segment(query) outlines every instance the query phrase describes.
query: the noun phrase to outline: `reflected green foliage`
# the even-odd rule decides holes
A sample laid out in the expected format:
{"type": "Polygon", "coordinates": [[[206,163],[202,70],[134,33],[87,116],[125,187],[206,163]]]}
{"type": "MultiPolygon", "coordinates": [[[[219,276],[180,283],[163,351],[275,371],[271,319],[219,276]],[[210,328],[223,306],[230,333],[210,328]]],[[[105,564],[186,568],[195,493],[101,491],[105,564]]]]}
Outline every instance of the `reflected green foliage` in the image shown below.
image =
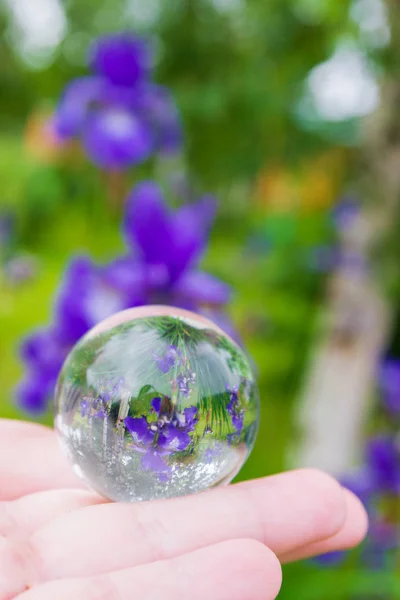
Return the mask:
{"type": "Polygon", "coordinates": [[[133,315],[131,320],[100,333],[87,334],[72,350],[63,367],[57,387],[55,403],[55,427],[70,459],[91,485],[102,494],[115,500],[134,501],[176,496],[200,491],[231,480],[241,467],[253,447],[259,419],[259,398],[250,368],[244,355],[234,342],[219,332],[206,326],[195,318],[160,316],[135,319],[133,315]]]}

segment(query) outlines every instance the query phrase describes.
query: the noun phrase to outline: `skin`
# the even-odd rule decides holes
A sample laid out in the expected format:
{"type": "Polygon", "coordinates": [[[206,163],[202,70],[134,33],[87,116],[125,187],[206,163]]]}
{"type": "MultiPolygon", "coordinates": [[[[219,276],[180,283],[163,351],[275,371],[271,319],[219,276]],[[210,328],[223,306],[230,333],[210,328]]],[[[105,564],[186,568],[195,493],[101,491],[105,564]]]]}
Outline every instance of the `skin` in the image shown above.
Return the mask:
{"type": "Polygon", "coordinates": [[[281,582],[280,562],[297,560],[325,552],[353,547],[364,538],[367,528],[367,516],[358,499],[325,473],[310,469],[299,470],[220,488],[189,497],[134,504],[111,503],[90,491],[77,479],[60,451],[53,431],[39,425],[0,419],[0,600],[19,598],[23,600],[95,600],[129,600],[133,592],[143,600],[159,599],[161,592],[165,600],[196,599],[231,600],[268,600],[277,597],[281,582]]]}
{"type": "MultiPolygon", "coordinates": [[[[359,500],[327,474],[311,469],[299,470],[225,487],[182,498],[133,504],[111,503],[88,489],[75,475],[60,450],[53,431],[43,426],[17,421],[0,420],[0,600],[15,598],[23,600],[129,600],[133,597],[143,600],[205,600],[273,600],[279,592],[281,581],[281,564],[331,551],[350,548],[361,542],[367,532],[367,516],[359,500]]],[[[153,314],[178,314],[197,319],[198,315],[154,306],[149,313],[147,308],[134,309],[114,316],[95,330],[138,316],[153,314]]],[[[201,320],[208,326],[216,327],[205,319],[201,320]]]]}

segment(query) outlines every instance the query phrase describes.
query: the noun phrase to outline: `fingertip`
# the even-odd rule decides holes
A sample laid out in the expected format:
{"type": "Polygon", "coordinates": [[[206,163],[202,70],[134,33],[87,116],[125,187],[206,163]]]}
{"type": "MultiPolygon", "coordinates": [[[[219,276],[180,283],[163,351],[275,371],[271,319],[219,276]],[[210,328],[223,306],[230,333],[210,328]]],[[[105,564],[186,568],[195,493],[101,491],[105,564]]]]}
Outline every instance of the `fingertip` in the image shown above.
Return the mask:
{"type": "Polygon", "coordinates": [[[282,572],[281,565],[277,557],[272,550],[260,542],[250,539],[241,539],[219,544],[224,555],[224,561],[231,574],[231,583],[230,598],[239,599],[246,598],[246,600],[274,600],[279,593],[282,583],[282,572]]]}
{"type": "Polygon", "coordinates": [[[359,499],[351,492],[343,488],[343,495],[345,504],[346,516],[344,524],[338,532],[332,536],[317,543],[307,545],[283,556],[280,556],[282,563],[291,562],[306,559],[311,557],[334,552],[339,552],[351,549],[359,545],[366,537],[368,530],[368,516],[365,508],[359,499]]]}
{"type": "Polygon", "coordinates": [[[345,522],[347,513],[347,509],[344,490],[337,480],[333,476],[322,470],[310,468],[296,470],[295,472],[300,478],[302,487],[307,490],[309,497],[315,501],[310,504],[314,513],[313,523],[315,539],[325,539],[334,535],[342,528],[345,522]]]}
{"type": "Polygon", "coordinates": [[[354,547],[362,543],[368,533],[369,525],[369,520],[367,512],[364,506],[358,497],[352,492],[344,488],[343,489],[346,505],[346,520],[345,524],[346,538],[343,537],[342,547],[345,549],[354,547]]]}
{"type": "Polygon", "coordinates": [[[6,435],[17,436],[22,435],[26,436],[27,435],[34,437],[35,436],[53,436],[53,430],[47,426],[39,423],[19,420],[17,419],[10,419],[0,418],[0,426],[1,436],[6,435]]]}

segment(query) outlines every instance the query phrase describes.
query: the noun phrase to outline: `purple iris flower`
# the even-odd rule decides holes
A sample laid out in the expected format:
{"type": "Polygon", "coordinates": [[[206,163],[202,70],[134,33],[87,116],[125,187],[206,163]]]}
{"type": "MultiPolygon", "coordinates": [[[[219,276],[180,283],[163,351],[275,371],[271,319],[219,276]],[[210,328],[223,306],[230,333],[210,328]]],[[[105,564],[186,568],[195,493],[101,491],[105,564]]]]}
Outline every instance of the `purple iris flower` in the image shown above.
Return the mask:
{"type": "Polygon", "coordinates": [[[168,209],[162,192],[158,185],[151,181],[146,181],[136,186],[127,202],[124,224],[125,239],[132,256],[131,264],[142,270],[148,301],[156,302],[160,301],[185,308],[196,310],[199,305],[209,305],[216,307],[226,304],[230,300],[231,292],[229,287],[214,277],[197,269],[198,264],[206,248],[209,231],[215,214],[215,201],[209,197],[202,198],[196,203],[185,205],[173,213],[168,209]]]}
{"type": "Polygon", "coordinates": [[[87,257],[77,257],[71,261],[68,267],[55,304],[54,327],[58,337],[69,347],[73,344],[91,328],[100,321],[118,311],[133,305],[138,297],[130,296],[117,289],[108,281],[109,275],[109,267],[98,267],[87,257]]]}
{"type": "Polygon", "coordinates": [[[28,369],[23,380],[19,384],[16,389],[16,396],[21,409],[33,415],[39,415],[46,411],[49,399],[54,392],[55,380],[52,376],[45,373],[36,372],[33,370],[28,369]]]}
{"type": "Polygon", "coordinates": [[[347,557],[348,553],[344,551],[334,551],[332,552],[317,556],[312,559],[312,562],[322,567],[328,567],[332,568],[333,567],[340,566],[344,561],[347,557]]]}
{"type": "Polygon", "coordinates": [[[104,77],[117,86],[123,86],[132,87],[149,77],[152,65],[152,53],[147,41],[141,38],[135,37],[128,33],[121,33],[123,34],[112,35],[104,37],[95,43],[91,50],[90,63],[94,71],[99,75],[104,77]]]}
{"type": "Polygon", "coordinates": [[[156,146],[162,154],[172,154],[178,152],[182,146],[184,141],[183,130],[180,116],[176,106],[171,97],[170,93],[165,87],[153,85],[143,89],[142,102],[145,108],[144,113],[148,115],[149,122],[153,124],[154,139],[156,146]]]}
{"type": "Polygon", "coordinates": [[[57,377],[66,355],[66,350],[64,346],[64,341],[52,327],[47,330],[41,330],[34,333],[23,342],[20,349],[21,356],[26,365],[26,371],[24,379],[18,386],[16,392],[19,405],[22,409],[34,414],[42,412],[46,410],[49,397],[53,393],[57,377]]]}
{"type": "Polygon", "coordinates": [[[83,145],[89,157],[98,165],[111,169],[126,168],[132,165],[141,163],[149,157],[153,149],[153,136],[151,128],[147,126],[139,116],[124,108],[106,108],[94,112],[87,117],[86,126],[82,134],[83,145]]]}
{"type": "Polygon", "coordinates": [[[380,369],[379,378],[380,387],[382,391],[384,402],[387,408],[391,413],[400,414],[400,360],[393,359],[384,361],[380,369]]]}
{"type": "MultiPolygon", "coordinates": [[[[86,332],[103,319],[121,310],[140,305],[162,303],[189,309],[206,314],[234,337],[233,327],[223,309],[230,299],[231,293],[229,286],[197,268],[206,247],[209,231],[215,214],[215,201],[208,196],[200,199],[197,203],[186,205],[174,212],[168,209],[160,188],[153,181],[137,185],[127,203],[124,224],[124,233],[129,252],[104,266],[96,266],[89,257],[77,257],[71,261],[65,273],[55,304],[53,322],[49,328],[31,336],[23,343],[21,351],[22,358],[27,367],[26,377],[17,390],[19,404],[30,412],[43,412],[52,393],[59,372],[70,349],[86,332]]],[[[175,360],[183,361],[178,350],[171,345],[163,356],[153,355],[162,373],[168,373],[175,364],[175,360]]],[[[183,395],[187,394],[193,382],[193,376],[182,368],[182,378],[177,383],[183,395]]]]}
{"type": "Polygon", "coordinates": [[[96,77],[83,77],[74,80],[66,87],[52,120],[52,126],[56,134],[62,142],[79,135],[84,127],[88,112],[91,105],[99,102],[104,92],[104,88],[102,80],[96,77]]]}
{"type": "MultiPolygon", "coordinates": [[[[368,538],[365,542],[361,556],[362,562],[370,568],[379,569],[384,568],[389,558],[391,550],[396,549],[397,533],[397,524],[385,520],[385,515],[381,513],[382,506],[381,501],[390,496],[398,497],[400,493],[400,449],[395,437],[386,436],[382,435],[371,439],[367,445],[365,465],[361,470],[352,475],[341,479],[341,484],[357,495],[366,506],[369,514],[370,525],[368,538]]],[[[347,555],[344,553],[335,553],[312,559],[319,564],[329,566],[339,561],[347,555]]]]}
{"type": "MultiPolygon", "coordinates": [[[[385,569],[394,557],[393,551],[398,547],[398,517],[391,509],[396,503],[400,495],[400,441],[397,430],[395,417],[393,428],[389,426],[387,431],[369,439],[366,446],[364,464],[358,472],[341,480],[341,484],[348,488],[359,497],[368,510],[370,524],[368,537],[364,544],[361,555],[361,562],[370,569],[385,569]]],[[[390,358],[383,361],[379,371],[379,383],[385,405],[390,415],[397,417],[400,413],[400,360],[390,358]]],[[[329,555],[326,559],[329,565],[329,555]]]]}
{"type": "Polygon", "coordinates": [[[195,373],[181,373],[177,376],[176,381],[179,391],[184,397],[189,397],[191,391],[191,387],[195,382],[195,373]]]}
{"type": "Polygon", "coordinates": [[[20,352],[27,369],[24,380],[17,388],[17,399],[20,407],[30,412],[39,413],[46,410],[49,398],[53,392],[55,384],[63,363],[72,346],[91,328],[100,321],[116,312],[137,304],[139,300],[134,294],[130,297],[108,284],[108,268],[97,267],[87,257],[80,257],[72,260],[64,275],[64,279],[55,304],[53,323],[50,327],[32,334],[22,343],[20,352]]]}
{"type": "Polygon", "coordinates": [[[125,90],[118,91],[107,82],[97,77],[88,77],[73,81],[66,90],[53,119],[53,129],[60,140],[66,141],[73,138],[80,138],[87,155],[94,163],[103,168],[110,169],[126,168],[142,162],[148,158],[155,149],[155,137],[150,120],[145,118],[136,108],[131,106],[125,90]]]}
{"type": "Polygon", "coordinates": [[[358,497],[364,505],[368,506],[373,498],[374,490],[375,492],[373,478],[367,465],[353,473],[341,478],[340,482],[342,486],[350,491],[358,497]]]}
{"type": "Polygon", "coordinates": [[[348,195],[340,199],[334,207],[332,211],[332,219],[337,230],[344,231],[351,227],[360,213],[361,208],[359,200],[355,196],[348,195]]]}
{"type": "Polygon", "coordinates": [[[400,494],[400,449],[398,441],[395,437],[386,436],[374,437],[369,441],[366,452],[367,458],[367,462],[371,475],[373,484],[376,491],[386,493],[400,494]]]}
{"type": "Polygon", "coordinates": [[[180,150],[183,138],[180,116],[173,100],[168,90],[151,82],[149,78],[151,70],[151,52],[148,42],[128,34],[120,34],[103,38],[96,42],[91,53],[91,65],[96,75],[79,78],[71,82],[66,88],[53,118],[53,129],[61,141],[79,137],[89,158],[100,167],[113,170],[124,169],[143,162],[153,153],[163,152],[170,153],[180,150]]]}
{"type": "Polygon", "coordinates": [[[65,355],[60,344],[62,339],[58,337],[57,332],[53,329],[47,330],[40,330],[33,334],[22,343],[20,351],[22,357],[30,369],[35,370],[39,370],[49,376],[57,376],[60,366],[63,361],[65,355]]]}
{"type": "Polygon", "coordinates": [[[398,524],[385,522],[381,517],[374,515],[370,523],[369,534],[363,552],[363,562],[370,568],[377,570],[387,567],[391,551],[398,549],[398,524]]]}

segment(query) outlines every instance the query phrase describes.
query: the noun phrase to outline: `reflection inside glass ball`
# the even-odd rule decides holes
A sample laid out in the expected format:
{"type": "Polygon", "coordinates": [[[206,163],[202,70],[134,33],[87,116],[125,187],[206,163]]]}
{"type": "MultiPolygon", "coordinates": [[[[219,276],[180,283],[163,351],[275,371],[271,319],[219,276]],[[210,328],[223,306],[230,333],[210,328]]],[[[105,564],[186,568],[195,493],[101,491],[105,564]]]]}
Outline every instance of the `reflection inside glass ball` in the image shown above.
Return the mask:
{"type": "Polygon", "coordinates": [[[116,315],[87,334],[72,350],[60,374],[55,397],[55,424],[62,446],[77,472],[93,488],[107,498],[118,501],[138,501],[171,497],[193,493],[230,481],[238,472],[252,448],[257,430],[259,405],[258,394],[248,362],[242,350],[229,338],[209,322],[191,313],[180,313],[157,308],[153,316],[143,316],[143,309],[135,309],[116,315]]]}

